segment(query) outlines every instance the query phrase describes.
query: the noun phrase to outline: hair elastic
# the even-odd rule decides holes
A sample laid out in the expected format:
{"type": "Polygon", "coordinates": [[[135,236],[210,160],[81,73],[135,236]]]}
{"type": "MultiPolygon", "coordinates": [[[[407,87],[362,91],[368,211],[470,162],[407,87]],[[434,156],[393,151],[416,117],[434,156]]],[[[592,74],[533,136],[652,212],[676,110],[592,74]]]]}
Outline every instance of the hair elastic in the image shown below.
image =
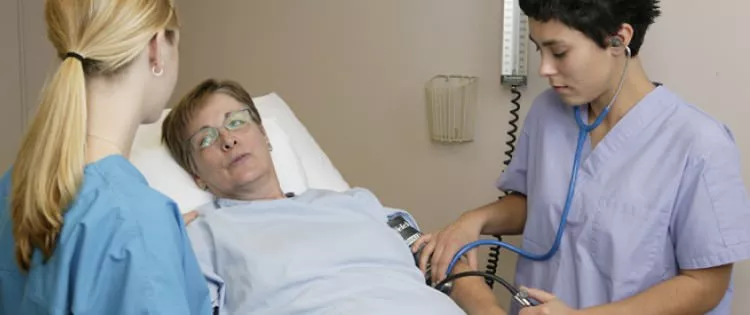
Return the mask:
{"type": "Polygon", "coordinates": [[[74,58],[78,60],[82,63],[83,63],[85,59],[86,58],[76,52],[70,51],[65,54],[64,59],[70,58],[70,57],[74,58]]]}

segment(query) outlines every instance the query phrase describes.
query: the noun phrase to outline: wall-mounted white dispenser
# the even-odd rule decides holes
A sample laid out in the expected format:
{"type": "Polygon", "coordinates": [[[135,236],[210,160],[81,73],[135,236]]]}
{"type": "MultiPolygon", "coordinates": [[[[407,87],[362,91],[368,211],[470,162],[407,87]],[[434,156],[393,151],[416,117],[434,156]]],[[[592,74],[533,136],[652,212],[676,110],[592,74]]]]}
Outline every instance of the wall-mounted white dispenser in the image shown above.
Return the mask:
{"type": "Polygon", "coordinates": [[[437,75],[427,82],[425,89],[426,95],[428,122],[431,139],[438,142],[449,143],[459,143],[468,142],[474,140],[478,92],[478,78],[473,76],[453,75],[437,75]]]}

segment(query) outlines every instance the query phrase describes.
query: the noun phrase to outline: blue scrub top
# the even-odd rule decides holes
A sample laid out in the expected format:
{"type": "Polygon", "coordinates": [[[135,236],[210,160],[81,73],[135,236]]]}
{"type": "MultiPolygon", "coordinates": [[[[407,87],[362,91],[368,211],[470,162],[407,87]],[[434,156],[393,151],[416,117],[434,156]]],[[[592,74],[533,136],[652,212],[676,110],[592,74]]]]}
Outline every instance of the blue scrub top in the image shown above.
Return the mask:
{"type": "Polygon", "coordinates": [[[182,219],[175,203],[163,195],[150,188],[141,173],[125,157],[113,155],[86,166],[81,190],[77,199],[64,216],[64,223],[55,252],[49,261],[43,265],[41,252],[37,250],[32,258],[32,268],[28,274],[22,273],[15,262],[14,245],[8,200],[11,188],[10,171],[0,179],[0,194],[4,202],[0,202],[0,314],[90,315],[147,314],[198,314],[205,315],[211,313],[208,289],[188,240],[182,219]]]}
{"type": "MultiPolygon", "coordinates": [[[[589,138],[584,146],[574,197],[559,250],[550,260],[541,262],[518,258],[515,280],[518,284],[551,292],[575,309],[614,302],[636,295],[679,274],[680,270],[709,268],[750,259],[750,200],[742,177],[739,151],[728,128],[663,86],[659,86],[632,108],[593,149],[589,138]]],[[[553,90],[548,90],[535,100],[527,115],[514,158],[496,185],[501,189],[525,193],[528,198],[528,212],[522,243],[523,249],[533,253],[546,253],[554,242],[565,201],[575,153],[578,131],[571,106],[565,105],[553,90]]],[[[719,305],[709,315],[730,314],[733,290],[730,286],[719,305]]],[[[584,109],[580,115],[588,117],[584,109]]]]}

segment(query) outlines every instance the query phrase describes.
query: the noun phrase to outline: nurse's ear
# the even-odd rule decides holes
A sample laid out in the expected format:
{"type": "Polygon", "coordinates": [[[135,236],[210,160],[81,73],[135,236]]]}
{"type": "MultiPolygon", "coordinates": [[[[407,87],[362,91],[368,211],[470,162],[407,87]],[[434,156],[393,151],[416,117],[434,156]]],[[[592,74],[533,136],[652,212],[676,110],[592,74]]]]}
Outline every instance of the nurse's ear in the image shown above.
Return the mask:
{"type": "Polygon", "coordinates": [[[634,31],[632,26],[627,23],[623,23],[618,31],[607,39],[607,44],[614,55],[617,56],[624,54],[626,49],[629,45],[632,39],[634,31]]]}

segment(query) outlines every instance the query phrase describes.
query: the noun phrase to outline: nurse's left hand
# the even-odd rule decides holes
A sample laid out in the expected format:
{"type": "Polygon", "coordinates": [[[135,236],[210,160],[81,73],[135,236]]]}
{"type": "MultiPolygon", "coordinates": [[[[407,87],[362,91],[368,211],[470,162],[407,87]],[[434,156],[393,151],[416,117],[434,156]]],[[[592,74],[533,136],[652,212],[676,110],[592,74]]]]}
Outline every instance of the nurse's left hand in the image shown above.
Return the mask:
{"type": "Polygon", "coordinates": [[[581,315],[580,311],[571,308],[558,299],[553,295],[545,291],[534,289],[524,288],[522,289],[527,291],[529,296],[539,302],[540,305],[532,307],[525,307],[520,310],[519,315],[581,315]]]}

